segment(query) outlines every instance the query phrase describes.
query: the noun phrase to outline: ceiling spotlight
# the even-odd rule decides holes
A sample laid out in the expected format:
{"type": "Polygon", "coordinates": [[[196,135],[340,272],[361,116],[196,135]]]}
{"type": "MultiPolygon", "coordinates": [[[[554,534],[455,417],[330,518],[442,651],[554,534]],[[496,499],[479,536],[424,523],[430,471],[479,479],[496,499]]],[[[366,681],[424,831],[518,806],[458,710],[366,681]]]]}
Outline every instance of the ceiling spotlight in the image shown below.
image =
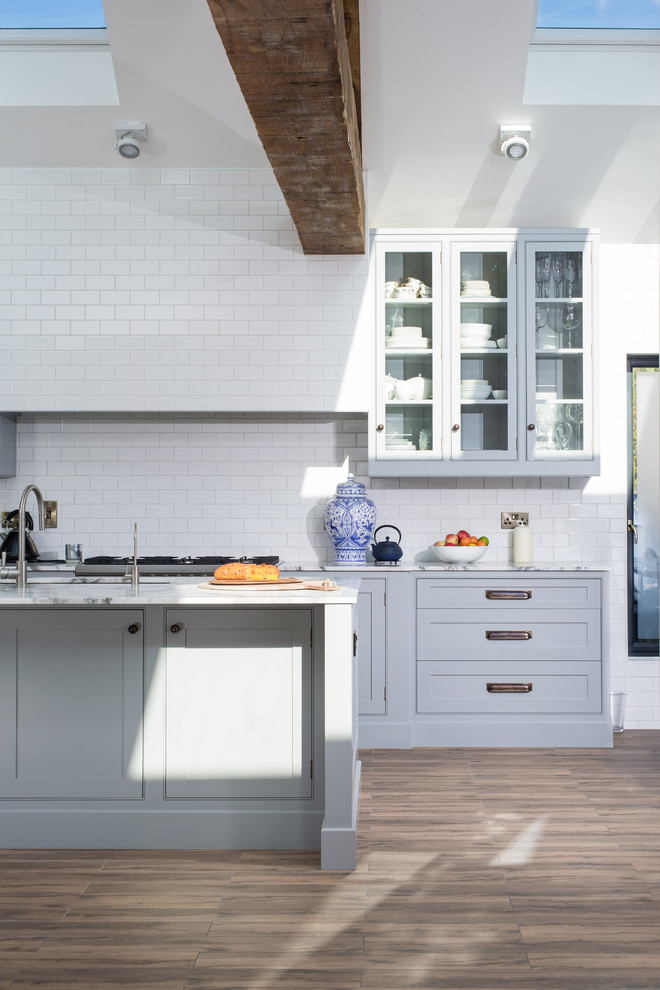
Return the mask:
{"type": "Polygon", "coordinates": [[[499,131],[500,153],[504,156],[513,161],[520,161],[528,156],[530,147],[531,125],[500,125],[499,131]]]}
{"type": "Polygon", "coordinates": [[[141,149],[141,143],[146,140],[146,123],[141,122],[139,123],[120,123],[115,125],[115,134],[116,140],[114,146],[121,156],[127,159],[135,159],[140,155],[141,149]]]}

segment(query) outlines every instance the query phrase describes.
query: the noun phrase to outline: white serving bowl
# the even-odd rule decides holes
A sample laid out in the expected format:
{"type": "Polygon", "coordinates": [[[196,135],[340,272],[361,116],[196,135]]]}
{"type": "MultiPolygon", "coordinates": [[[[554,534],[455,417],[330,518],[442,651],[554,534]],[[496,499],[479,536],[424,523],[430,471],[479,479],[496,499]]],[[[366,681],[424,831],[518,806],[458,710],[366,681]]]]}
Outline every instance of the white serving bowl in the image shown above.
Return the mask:
{"type": "Polygon", "coordinates": [[[488,548],[485,546],[476,546],[433,546],[430,548],[438,559],[445,563],[463,564],[468,563],[473,563],[482,558],[488,548]]]}
{"type": "Polygon", "coordinates": [[[502,400],[508,398],[508,390],[493,390],[493,398],[502,400]]]}
{"type": "Polygon", "coordinates": [[[482,401],[489,398],[491,391],[490,389],[485,389],[480,391],[461,391],[461,400],[464,401],[471,400],[482,401]]]}
{"type": "Polygon", "coordinates": [[[489,337],[492,329],[492,325],[477,323],[460,323],[460,331],[461,335],[472,336],[480,336],[489,337]]]}

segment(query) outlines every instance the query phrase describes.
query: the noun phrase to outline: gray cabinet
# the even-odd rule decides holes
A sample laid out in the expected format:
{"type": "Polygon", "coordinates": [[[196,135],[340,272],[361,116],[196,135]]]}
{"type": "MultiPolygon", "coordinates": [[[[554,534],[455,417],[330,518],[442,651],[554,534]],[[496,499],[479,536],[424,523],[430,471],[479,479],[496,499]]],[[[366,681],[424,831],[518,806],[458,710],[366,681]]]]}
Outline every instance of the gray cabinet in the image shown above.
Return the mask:
{"type": "Polygon", "coordinates": [[[140,799],[143,792],[143,683],[144,676],[143,611],[136,609],[29,608],[0,611],[0,798],[109,798],[140,799]]]}
{"type": "Polygon", "coordinates": [[[312,737],[312,612],[308,609],[217,609],[187,607],[166,610],[166,661],[165,798],[311,798],[313,794],[312,737]]]}
{"type": "Polygon", "coordinates": [[[14,477],[16,474],[16,420],[14,416],[4,414],[0,414],[0,477],[14,477]]]}
{"type": "Polygon", "coordinates": [[[599,717],[592,725],[599,736],[604,726],[601,617],[603,588],[599,579],[582,576],[515,574],[510,577],[451,574],[417,579],[416,658],[416,713],[420,716],[465,716],[471,720],[475,746],[492,725],[505,724],[510,738],[523,745],[544,727],[549,745],[559,743],[571,717],[599,717]],[[559,739],[552,741],[552,729],[559,739]]]}
{"type": "Polygon", "coordinates": [[[357,605],[357,623],[358,637],[357,646],[358,668],[358,711],[359,715],[383,714],[386,710],[386,578],[367,578],[361,580],[357,605]]]}

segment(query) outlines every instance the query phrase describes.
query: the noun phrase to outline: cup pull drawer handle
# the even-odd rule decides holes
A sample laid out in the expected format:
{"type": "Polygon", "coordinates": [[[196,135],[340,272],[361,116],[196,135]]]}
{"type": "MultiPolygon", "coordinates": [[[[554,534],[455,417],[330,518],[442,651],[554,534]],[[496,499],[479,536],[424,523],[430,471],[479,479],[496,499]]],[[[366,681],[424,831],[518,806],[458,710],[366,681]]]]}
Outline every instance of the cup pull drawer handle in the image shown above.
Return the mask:
{"type": "Polygon", "coordinates": [[[488,682],[486,686],[487,693],[530,693],[533,686],[531,682],[488,682]]]}
{"type": "Polygon", "coordinates": [[[532,630],[486,630],[485,635],[488,640],[506,640],[510,641],[515,640],[530,640],[532,637],[532,630]]]}
{"type": "Polygon", "coordinates": [[[532,598],[532,590],[486,590],[485,595],[486,599],[493,600],[526,600],[532,598]]]}

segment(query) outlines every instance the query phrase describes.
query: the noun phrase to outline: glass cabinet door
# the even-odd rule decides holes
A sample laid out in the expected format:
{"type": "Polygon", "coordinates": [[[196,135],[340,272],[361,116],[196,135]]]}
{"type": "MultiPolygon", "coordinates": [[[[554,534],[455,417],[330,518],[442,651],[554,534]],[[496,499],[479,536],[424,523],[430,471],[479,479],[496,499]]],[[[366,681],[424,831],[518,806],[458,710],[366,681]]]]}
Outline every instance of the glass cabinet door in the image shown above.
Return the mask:
{"type": "Polygon", "coordinates": [[[515,244],[485,244],[453,245],[451,275],[452,312],[451,441],[452,459],[475,460],[512,459],[516,457],[516,411],[515,244]]]}
{"type": "Polygon", "coordinates": [[[422,244],[391,249],[380,244],[377,265],[377,335],[378,371],[376,391],[378,415],[377,436],[377,456],[418,459],[442,457],[442,448],[439,415],[435,408],[436,384],[439,380],[440,354],[440,248],[422,244]]]}
{"type": "Polygon", "coordinates": [[[592,456],[592,440],[591,297],[590,244],[567,243],[527,244],[527,277],[528,391],[527,454],[529,458],[570,460],[592,456]]]}

